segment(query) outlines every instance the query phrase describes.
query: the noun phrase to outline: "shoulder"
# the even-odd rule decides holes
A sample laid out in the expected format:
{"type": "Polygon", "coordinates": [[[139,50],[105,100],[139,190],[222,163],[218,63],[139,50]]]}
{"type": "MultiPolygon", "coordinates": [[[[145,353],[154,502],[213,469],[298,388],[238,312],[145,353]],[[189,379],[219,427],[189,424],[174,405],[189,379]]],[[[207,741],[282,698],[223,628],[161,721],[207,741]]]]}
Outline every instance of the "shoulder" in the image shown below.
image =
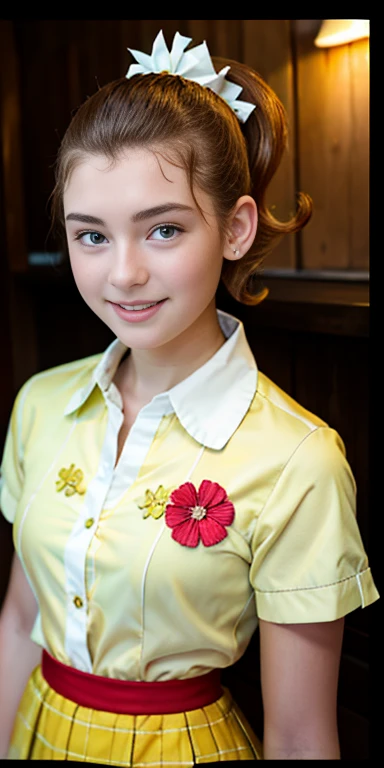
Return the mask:
{"type": "Polygon", "coordinates": [[[349,475],[349,467],[346,461],[346,451],[344,443],[338,432],[323,419],[303,406],[266,376],[259,371],[256,393],[247,418],[247,433],[256,449],[256,441],[260,443],[264,459],[269,454],[276,478],[290,475],[291,471],[298,471],[304,482],[305,477],[313,480],[314,476],[326,477],[338,471],[346,471],[349,475]]]}
{"type": "Polygon", "coordinates": [[[260,444],[264,454],[268,452],[275,460],[277,465],[284,466],[287,461],[302,441],[315,430],[328,426],[325,421],[301,405],[264,374],[258,371],[256,391],[245,419],[240,426],[239,439],[250,440],[252,445],[260,444]]]}
{"type": "Polygon", "coordinates": [[[15,420],[19,434],[25,431],[29,432],[29,428],[36,420],[38,413],[45,420],[54,418],[59,414],[63,414],[65,409],[74,393],[89,383],[92,374],[102,356],[101,354],[94,355],[47,369],[32,375],[22,386],[18,392],[14,402],[11,419],[15,420]]]}
{"type": "Polygon", "coordinates": [[[265,375],[259,371],[256,398],[258,405],[277,419],[280,427],[296,428],[304,433],[309,432],[319,427],[327,426],[326,422],[314,413],[304,407],[286,392],[265,375]]]}
{"type": "Polygon", "coordinates": [[[54,395],[56,400],[68,398],[79,388],[88,383],[91,375],[102,357],[102,353],[91,356],[50,368],[37,373],[30,377],[23,385],[18,393],[18,397],[22,396],[30,402],[37,403],[42,400],[46,403],[45,398],[54,395]]]}

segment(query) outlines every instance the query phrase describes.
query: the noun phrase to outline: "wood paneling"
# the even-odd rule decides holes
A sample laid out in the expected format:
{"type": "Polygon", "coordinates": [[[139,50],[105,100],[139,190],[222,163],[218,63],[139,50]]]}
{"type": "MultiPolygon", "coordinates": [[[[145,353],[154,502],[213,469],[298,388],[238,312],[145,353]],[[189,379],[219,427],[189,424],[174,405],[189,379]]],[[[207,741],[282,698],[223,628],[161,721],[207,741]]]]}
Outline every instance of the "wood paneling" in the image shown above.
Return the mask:
{"type": "Polygon", "coordinates": [[[1,258],[6,258],[11,269],[17,272],[25,271],[27,267],[27,254],[28,250],[25,221],[24,173],[23,164],[24,157],[21,131],[20,76],[20,66],[15,47],[13,22],[0,19],[0,148],[2,175],[2,186],[4,198],[2,238],[3,253],[1,258]]]}
{"type": "Polygon", "coordinates": [[[351,146],[352,144],[350,171],[350,254],[349,265],[355,269],[369,269],[369,172],[370,164],[369,103],[370,99],[369,80],[369,48],[367,40],[360,40],[350,46],[351,94],[351,146]]]}
{"type": "Polygon", "coordinates": [[[194,45],[206,39],[212,53],[246,62],[258,70],[276,92],[286,108],[289,122],[289,147],[267,193],[267,201],[277,217],[285,221],[295,210],[297,191],[307,191],[314,198],[314,216],[300,237],[289,236],[279,243],[267,262],[268,268],[359,269],[369,269],[368,211],[369,103],[368,44],[366,40],[330,49],[316,49],[313,42],[321,20],[20,20],[1,22],[5,30],[2,49],[6,54],[7,79],[3,79],[14,104],[21,103],[21,143],[15,132],[15,121],[10,110],[7,124],[12,146],[12,163],[22,183],[15,183],[15,172],[8,175],[12,180],[10,217],[15,206],[26,205],[26,228],[15,229],[10,257],[13,270],[26,268],[25,247],[16,240],[25,237],[27,251],[42,251],[54,247],[47,237],[50,223],[48,201],[53,185],[53,165],[58,147],[74,109],[98,87],[125,73],[132,60],[127,47],[150,51],[155,35],[162,28],[169,45],[177,30],[193,39],[194,45]]]}
{"type": "Polygon", "coordinates": [[[329,49],[316,49],[313,44],[320,20],[295,20],[294,28],[297,56],[297,100],[300,185],[314,198],[314,216],[302,234],[302,267],[314,269],[369,269],[368,217],[368,159],[369,145],[368,122],[369,113],[368,44],[366,40],[329,49]]]}
{"type": "MultiPolygon", "coordinates": [[[[289,129],[288,140],[288,147],[280,166],[271,182],[266,198],[268,205],[279,220],[288,220],[296,208],[296,184],[294,168],[295,162],[295,138],[293,66],[292,57],[290,20],[243,20],[243,45],[242,60],[256,70],[275,91],[286,109],[289,129]]],[[[279,243],[267,260],[268,267],[292,268],[296,267],[296,237],[288,236],[279,243]]]]}
{"type": "MultiPolygon", "coordinates": [[[[44,336],[39,336],[36,324],[36,298],[31,291],[30,286],[15,275],[11,273],[8,281],[9,303],[10,327],[11,331],[9,339],[11,344],[12,356],[12,373],[11,382],[14,395],[29,377],[39,370],[39,348],[44,336]]],[[[45,301],[47,296],[41,296],[41,302],[45,301]]]]}

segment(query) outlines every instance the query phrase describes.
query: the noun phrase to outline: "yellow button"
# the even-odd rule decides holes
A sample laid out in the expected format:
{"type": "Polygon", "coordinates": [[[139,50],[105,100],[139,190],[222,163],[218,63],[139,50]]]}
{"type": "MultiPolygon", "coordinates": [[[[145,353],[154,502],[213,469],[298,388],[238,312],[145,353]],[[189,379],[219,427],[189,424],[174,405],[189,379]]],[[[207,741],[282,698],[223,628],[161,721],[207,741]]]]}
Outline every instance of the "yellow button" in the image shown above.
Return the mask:
{"type": "Polygon", "coordinates": [[[94,523],[94,518],[88,518],[85,522],[85,527],[88,528],[92,527],[92,526],[94,523]]]}
{"type": "Polygon", "coordinates": [[[83,606],[83,602],[81,598],[78,596],[76,596],[73,601],[74,605],[78,608],[80,608],[83,606]]]}

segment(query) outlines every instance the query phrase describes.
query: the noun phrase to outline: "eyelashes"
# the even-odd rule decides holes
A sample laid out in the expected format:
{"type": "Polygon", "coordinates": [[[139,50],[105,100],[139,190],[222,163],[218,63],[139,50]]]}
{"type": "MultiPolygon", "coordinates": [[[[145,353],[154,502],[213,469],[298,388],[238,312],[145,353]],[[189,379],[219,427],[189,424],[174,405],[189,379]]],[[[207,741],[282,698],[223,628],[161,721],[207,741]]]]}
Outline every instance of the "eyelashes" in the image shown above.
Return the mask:
{"type": "MultiPolygon", "coordinates": [[[[170,223],[163,223],[165,224],[158,225],[150,231],[148,238],[160,242],[173,241],[180,234],[185,231],[181,226],[170,223]]],[[[82,230],[74,235],[74,240],[87,247],[97,247],[109,242],[107,238],[99,232],[95,230],[82,230]],[[88,237],[91,239],[89,243],[84,240],[88,237]]]]}
{"type": "Polygon", "coordinates": [[[98,232],[89,230],[87,231],[83,231],[76,234],[74,240],[80,242],[84,245],[94,247],[99,245],[103,245],[106,240],[105,236],[98,232]],[[89,243],[84,242],[83,238],[87,237],[91,237],[100,238],[103,242],[98,241],[89,243]]]}
{"type": "Polygon", "coordinates": [[[160,236],[152,239],[159,240],[171,240],[175,239],[175,232],[180,233],[184,231],[181,227],[171,224],[164,224],[156,227],[150,234],[153,235],[158,232],[160,236]],[[168,233],[171,232],[171,234],[168,233]]]}

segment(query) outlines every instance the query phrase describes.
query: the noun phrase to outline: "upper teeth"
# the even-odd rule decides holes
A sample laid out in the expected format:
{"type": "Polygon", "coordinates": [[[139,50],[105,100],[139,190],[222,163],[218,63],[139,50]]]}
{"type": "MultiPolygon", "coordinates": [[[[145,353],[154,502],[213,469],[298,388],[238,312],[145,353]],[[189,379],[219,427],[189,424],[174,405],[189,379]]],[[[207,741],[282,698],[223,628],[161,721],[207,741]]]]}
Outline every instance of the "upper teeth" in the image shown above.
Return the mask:
{"type": "Polygon", "coordinates": [[[120,304],[121,307],[128,310],[140,310],[148,308],[153,306],[158,303],[156,302],[152,303],[139,305],[124,305],[120,304]]]}

